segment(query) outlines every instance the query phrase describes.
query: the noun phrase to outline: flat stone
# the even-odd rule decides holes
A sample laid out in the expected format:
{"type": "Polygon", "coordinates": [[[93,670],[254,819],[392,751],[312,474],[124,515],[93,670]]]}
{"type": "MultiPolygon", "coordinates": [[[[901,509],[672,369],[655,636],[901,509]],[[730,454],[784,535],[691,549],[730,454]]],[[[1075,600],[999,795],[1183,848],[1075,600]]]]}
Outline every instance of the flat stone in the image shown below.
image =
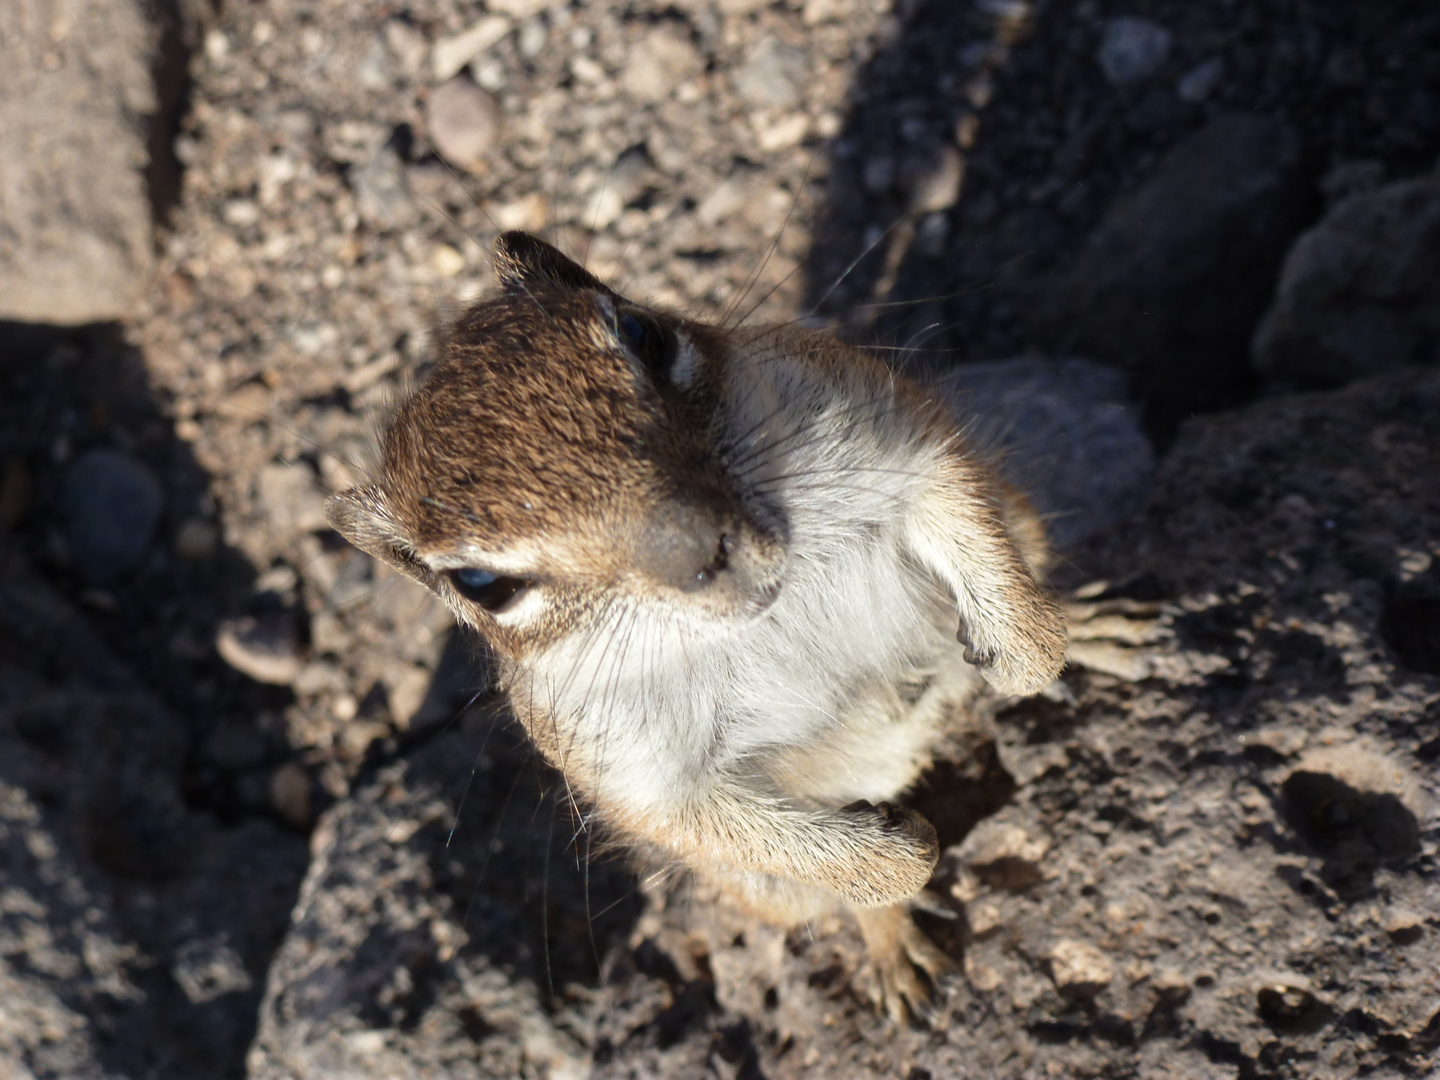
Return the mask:
{"type": "Polygon", "coordinates": [[[142,561],[153,539],[164,501],[160,483],[145,466],[116,451],[100,450],[88,452],[76,461],[65,478],[63,507],[70,550],[78,571],[92,585],[112,584],[130,572],[142,561]]]}

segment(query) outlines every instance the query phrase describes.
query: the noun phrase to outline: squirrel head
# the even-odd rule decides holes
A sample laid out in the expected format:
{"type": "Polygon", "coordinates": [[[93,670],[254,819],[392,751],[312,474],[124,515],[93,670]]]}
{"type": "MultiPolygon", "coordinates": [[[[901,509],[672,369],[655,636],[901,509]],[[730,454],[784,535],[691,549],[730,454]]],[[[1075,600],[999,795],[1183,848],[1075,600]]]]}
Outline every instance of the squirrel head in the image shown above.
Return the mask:
{"type": "Polygon", "coordinates": [[[719,628],[762,612],[780,589],[786,557],[785,517],[756,493],[743,491],[727,470],[720,423],[727,345],[722,331],[631,303],[548,244],[524,233],[504,233],[495,244],[500,293],[475,305],[459,319],[429,376],[401,405],[381,436],[381,462],[369,481],[328,499],[326,518],[352,543],[437,592],[461,620],[478,630],[503,654],[515,660],[570,633],[617,602],[644,606],[719,628]]]}

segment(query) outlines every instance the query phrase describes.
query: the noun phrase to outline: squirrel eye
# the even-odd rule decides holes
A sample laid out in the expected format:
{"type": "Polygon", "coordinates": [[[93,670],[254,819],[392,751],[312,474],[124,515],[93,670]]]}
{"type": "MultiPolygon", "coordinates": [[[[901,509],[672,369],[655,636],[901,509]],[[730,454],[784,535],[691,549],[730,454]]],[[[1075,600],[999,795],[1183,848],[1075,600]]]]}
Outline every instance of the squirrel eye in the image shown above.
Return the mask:
{"type": "Polygon", "coordinates": [[[500,613],[509,607],[532,582],[524,578],[503,576],[479,568],[468,567],[450,571],[449,577],[454,588],[463,597],[477,604],[492,614],[500,613]]]}
{"type": "Polygon", "coordinates": [[[630,310],[623,310],[616,317],[616,327],[618,336],[635,358],[657,379],[667,378],[674,361],[677,344],[675,336],[669,329],[648,315],[630,310]]]}

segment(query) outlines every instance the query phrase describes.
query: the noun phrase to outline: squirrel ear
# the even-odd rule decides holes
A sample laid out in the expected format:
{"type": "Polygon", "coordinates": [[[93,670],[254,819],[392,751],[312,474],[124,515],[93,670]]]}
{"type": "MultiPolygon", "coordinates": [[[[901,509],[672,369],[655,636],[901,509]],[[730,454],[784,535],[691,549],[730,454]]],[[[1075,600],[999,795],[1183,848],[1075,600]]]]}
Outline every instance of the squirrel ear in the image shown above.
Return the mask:
{"type": "Polygon", "coordinates": [[[613,291],[591,273],[549,244],[527,233],[508,230],[497,237],[494,248],[494,262],[498,278],[506,292],[524,291],[527,287],[538,285],[576,290],[594,290],[613,296],[613,291]]]}
{"type": "Polygon", "coordinates": [[[398,531],[392,521],[386,499],[377,485],[351,488],[329,497],[324,504],[324,513],[329,524],[355,547],[412,577],[424,581],[423,568],[411,558],[406,558],[397,545],[398,531]]]}

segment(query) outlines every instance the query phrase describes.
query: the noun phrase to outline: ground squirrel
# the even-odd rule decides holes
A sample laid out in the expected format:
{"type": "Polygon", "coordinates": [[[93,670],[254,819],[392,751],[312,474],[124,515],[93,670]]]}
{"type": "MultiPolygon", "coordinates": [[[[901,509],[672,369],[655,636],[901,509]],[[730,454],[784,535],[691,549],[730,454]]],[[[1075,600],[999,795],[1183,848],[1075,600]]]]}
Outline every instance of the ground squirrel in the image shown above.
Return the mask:
{"type": "Polygon", "coordinates": [[[769,920],[793,925],[839,907],[856,915],[893,1016],[926,1009],[933,980],[950,962],[913,924],[907,905],[927,884],[938,856],[934,829],[919,814],[892,803],[920,774],[947,727],[987,680],[1002,693],[1036,693],[1054,680],[1066,659],[1066,614],[1042,585],[1048,556],[1039,518],[964,442],[951,411],[933,391],[825,333],[784,325],[725,327],[632,303],[542,240],[506,232],[495,243],[500,292],[460,317],[429,377],[400,405],[382,435],[382,457],[371,479],[328,500],[328,520],[354,544],[432,589],[495,649],[503,688],[533,741],[607,830],[640,851],[684,864],[769,920]]]}

